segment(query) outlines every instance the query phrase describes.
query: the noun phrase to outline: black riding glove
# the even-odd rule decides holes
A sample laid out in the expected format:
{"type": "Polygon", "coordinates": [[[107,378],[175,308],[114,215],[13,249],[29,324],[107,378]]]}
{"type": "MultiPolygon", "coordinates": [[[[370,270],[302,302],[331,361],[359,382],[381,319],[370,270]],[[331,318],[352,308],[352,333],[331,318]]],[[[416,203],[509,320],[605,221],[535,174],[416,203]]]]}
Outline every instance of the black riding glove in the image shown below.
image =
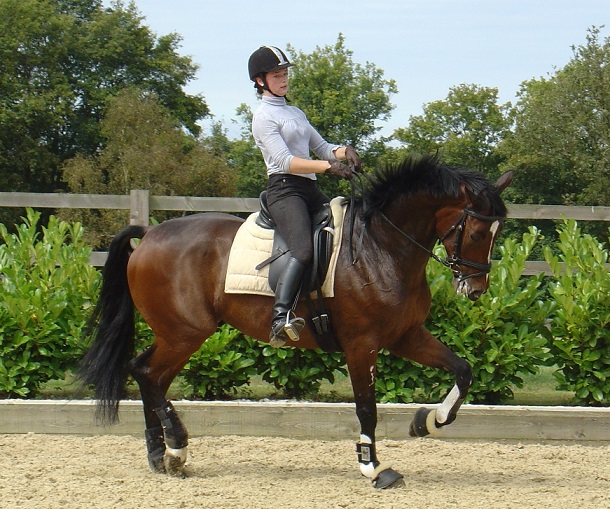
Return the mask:
{"type": "Polygon", "coordinates": [[[342,178],[351,179],[353,178],[353,173],[350,167],[342,162],[337,160],[329,162],[330,166],[325,172],[342,178]]]}
{"type": "Polygon", "coordinates": [[[345,151],[345,155],[347,162],[352,168],[356,172],[361,172],[362,165],[360,157],[356,150],[351,145],[346,147],[345,151]]]}

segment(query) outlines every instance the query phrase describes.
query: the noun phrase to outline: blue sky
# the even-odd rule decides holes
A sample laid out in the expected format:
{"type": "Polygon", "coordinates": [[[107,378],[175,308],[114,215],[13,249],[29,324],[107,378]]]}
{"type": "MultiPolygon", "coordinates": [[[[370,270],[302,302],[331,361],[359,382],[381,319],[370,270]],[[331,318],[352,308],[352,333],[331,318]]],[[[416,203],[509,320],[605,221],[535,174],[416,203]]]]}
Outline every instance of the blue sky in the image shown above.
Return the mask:
{"type": "Polygon", "coordinates": [[[363,64],[370,62],[383,70],[386,78],[395,80],[400,91],[391,98],[396,107],[390,120],[382,125],[382,133],[388,135],[396,128],[407,126],[410,115],[420,115],[426,103],[446,98],[450,88],[462,84],[473,84],[498,88],[500,102],[513,101],[522,81],[545,76],[564,66],[573,55],[572,46],[585,44],[588,27],[606,25],[601,32],[603,38],[610,36],[610,1],[606,0],[375,0],[306,0],[277,2],[244,0],[135,0],[136,7],[145,18],[144,23],[158,35],[176,32],[183,38],[179,54],[188,55],[200,66],[196,79],[186,88],[190,94],[202,94],[216,120],[221,120],[231,135],[238,135],[238,128],[232,126],[236,108],[243,102],[255,108],[257,101],[247,75],[247,58],[262,43],[284,47],[289,43],[298,51],[310,54],[315,48],[334,44],[340,32],[344,35],[346,48],[352,51],[354,61],[363,64]]]}

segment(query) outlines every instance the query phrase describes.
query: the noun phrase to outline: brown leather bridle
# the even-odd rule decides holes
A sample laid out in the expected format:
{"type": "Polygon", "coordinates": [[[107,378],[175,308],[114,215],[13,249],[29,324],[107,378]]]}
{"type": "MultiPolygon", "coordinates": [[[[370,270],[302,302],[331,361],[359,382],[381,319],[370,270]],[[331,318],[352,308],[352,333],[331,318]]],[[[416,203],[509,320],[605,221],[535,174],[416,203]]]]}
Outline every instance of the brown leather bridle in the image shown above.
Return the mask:
{"type": "Polygon", "coordinates": [[[462,242],[466,221],[469,216],[476,219],[492,223],[496,221],[503,222],[504,216],[489,216],[478,213],[468,208],[464,208],[463,212],[456,222],[446,232],[437,239],[442,242],[455,231],[456,235],[453,247],[453,254],[443,259],[438,256],[432,251],[424,246],[411,236],[402,230],[391,221],[383,212],[379,212],[380,216],[397,231],[411,242],[428,253],[431,257],[451,270],[456,278],[460,281],[488,274],[491,269],[491,263],[481,263],[462,258],[460,254],[461,252],[462,242]],[[479,271],[471,274],[464,274],[462,270],[463,267],[471,268],[479,271]]]}

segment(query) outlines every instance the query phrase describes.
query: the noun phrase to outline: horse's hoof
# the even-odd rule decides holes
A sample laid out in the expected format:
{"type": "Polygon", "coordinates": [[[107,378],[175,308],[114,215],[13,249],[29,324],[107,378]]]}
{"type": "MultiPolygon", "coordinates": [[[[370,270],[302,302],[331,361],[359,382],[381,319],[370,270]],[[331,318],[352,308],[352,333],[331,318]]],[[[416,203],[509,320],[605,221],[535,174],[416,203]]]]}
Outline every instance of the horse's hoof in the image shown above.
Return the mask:
{"type": "Polygon", "coordinates": [[[152,455],[148,454],[148,462],[152,472],[160,474],[165,474],[166,472],[164,456],[162,455],[152,455]]]}
{"type": "Polygon", "coordinates": [[[167,457],[167,455],[164,459],[165,472],[169,475],[173,477],[177,477],[182,478],[186,477],[184,470],[184,464],[176,458],[172,457],[167,457]]]}
{"type": "Polygon", "coordinates": [[[405,486],[403,475],[397,472],[390,468],[389,468],[379,473],[379,474],[373,481],[373,486],[377,489],[394,489],[401,488],[405,486]]]}
{"type": "Polygon", "coordinates": [[[412,437],[424,437],[433,433],[437,430],[435,422],[436,410],[425,408],[419,408],[415,414],[413,420],[410,425],[409,434],[412,437]]]}
{"type": "Polygon", "coordinates": [[[186,475],[184,469],[186,462],[186,448],[173,450],[168,448],[165,455],[163,459],[163,463],[166,473],[171,476],[184,478],[186,475]]]}

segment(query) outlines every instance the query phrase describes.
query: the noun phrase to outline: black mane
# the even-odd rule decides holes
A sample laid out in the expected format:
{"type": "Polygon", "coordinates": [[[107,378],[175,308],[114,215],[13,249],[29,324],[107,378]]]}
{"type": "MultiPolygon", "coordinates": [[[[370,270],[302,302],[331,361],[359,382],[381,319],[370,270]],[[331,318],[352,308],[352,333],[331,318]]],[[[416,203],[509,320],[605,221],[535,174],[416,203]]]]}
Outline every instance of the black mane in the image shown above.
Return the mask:
{"type": "Polygon", "coordinates": [[[465,184],[474,194],[486,196],[492,208],[492,215],[506,216],[507,210],[496,187],[481,173],[443,164],[434,156],[427,155],[419,157],[409,156],[399,163],[386,165],[378,168],[369,175],[368,181],[361,193],[361,203],[363,204],[365,217],[370,217],[374,212],[382,209],[388,204],[397,199],[418,193],[423,193],[435,198],[458,198],[461,191],[461,184],[465,184]]]}

